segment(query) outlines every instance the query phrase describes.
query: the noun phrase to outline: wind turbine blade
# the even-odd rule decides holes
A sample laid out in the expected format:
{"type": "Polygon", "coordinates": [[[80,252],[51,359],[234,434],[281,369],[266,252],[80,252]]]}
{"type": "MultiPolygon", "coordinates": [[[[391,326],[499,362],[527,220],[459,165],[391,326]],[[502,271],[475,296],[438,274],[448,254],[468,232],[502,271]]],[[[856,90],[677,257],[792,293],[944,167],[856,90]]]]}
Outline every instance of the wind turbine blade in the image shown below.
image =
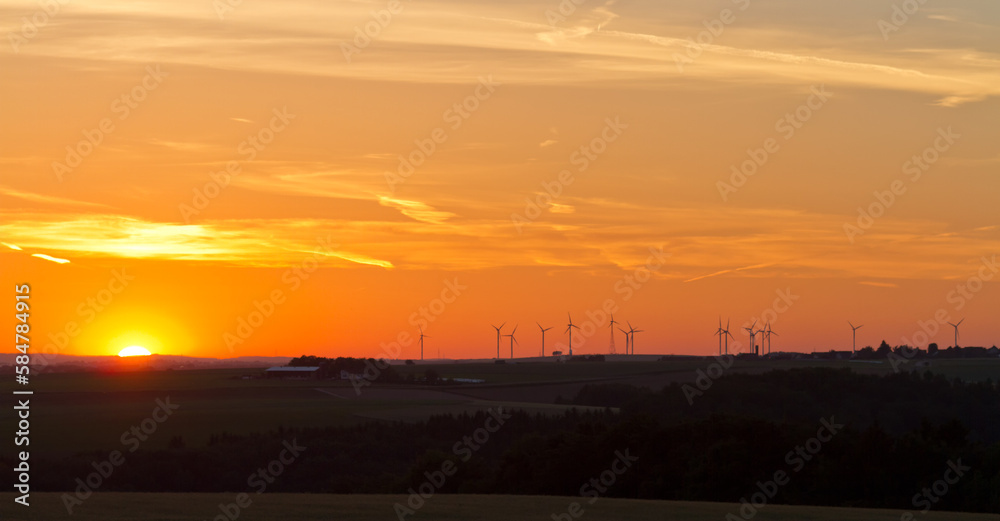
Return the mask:
{"type": "Polygon", "coordinates": [[[957,325],[961,325],[962,323],[963,321],[964,323],[964,318],[960,320],[957,324],[957,325]]]}

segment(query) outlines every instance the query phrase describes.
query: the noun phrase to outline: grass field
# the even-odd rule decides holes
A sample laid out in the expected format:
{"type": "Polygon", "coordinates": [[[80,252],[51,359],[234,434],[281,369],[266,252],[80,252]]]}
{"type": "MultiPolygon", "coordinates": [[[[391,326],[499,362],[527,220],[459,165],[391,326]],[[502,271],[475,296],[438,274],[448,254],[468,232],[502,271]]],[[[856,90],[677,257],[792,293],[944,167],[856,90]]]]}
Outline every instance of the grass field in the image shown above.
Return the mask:
{"type": "MultiPolygon", "coordinates": [[[[676,358],[665,361],[493,364],[429,364],[396,366],[401,373],[419,375],[432,368],[444,377],[483,378],[487,384],[436,387],[408,386],[366,386],[359,397],[350,384],[342,381],[240,379],[245,374],[259,374],[259,370],[238,369],[105,373],[55,373],[32,375],[32,444],[46,455],[121,448],[121,434],[150,415],[157,399],[169,398],[181,407],[144,446],[147,450],[166,447],[172,437],[181,435],[187,447],[207,444],[210,435],[225,432],[236,434],[270,431],[279,427],[321,427],[353,424],[374,419],[397,421],[421,421],[434,414],[470,412],[500,405],[544,413],[559,413],[567,408],[553,404],[557,397],[571,398],[587,383],[618,382],[658,388],[673,382],[689,382],[711,362],[705,359],[676,358]]],[[[886,374],[892,370],[888,363],[800,360],[744,361],[737,361],[728,372],[754,373],[799,367],[844,367],[867,374],[886,374]]],[[[940,360],[915,370],[928,370],[953,378],[980,380],[1000,375],[1000,359],[940,360]]],[[[0,419],[0,428],[10,433],[12,416],[0,419]]],[[[9,392],[14,386],[11,379],[0,383],[0,392],[9,392]]]]}
{"type": "MultiPolygon", "coordinates": [[[[581,518],[590,521],[670,520],[683,521],[721,521],[729,512],[738,515],[738,504],[626,500],[602,498],[590,506],[585,499],[529,496],[477,496],[443,495],[431,497],[417,513],[405,518],[414,521],[427,520],[495,521],[522,520],[552,521],[552,515],[565,513],[572,502],[580,502],[584,512],[581,518]]],[[[32,494],[30,507],[5,507],[12,504],[12,494],[0,494],[7,520],[152,521],[211,520],[222,513],[218,505],[234,503],[236,494],[133,494],[115,493],[95,494],[69,516],[56,493],[32,494]]],[[[398,520],[393,509],[394,503],[407,501],[405,496],[356,495],[352,496],[277,494],[251,495],[252,504],[238,514],[239,521],[273,520],[312,521],[339,519],[355,521],[398,520]]],[[[770,505],[762,508],[753,519],[757,521],[887,521],[900,519],[904,511],[770,505]]],[[[996,521],[996,514],[916,513],[920,521],[996,521]]]]}

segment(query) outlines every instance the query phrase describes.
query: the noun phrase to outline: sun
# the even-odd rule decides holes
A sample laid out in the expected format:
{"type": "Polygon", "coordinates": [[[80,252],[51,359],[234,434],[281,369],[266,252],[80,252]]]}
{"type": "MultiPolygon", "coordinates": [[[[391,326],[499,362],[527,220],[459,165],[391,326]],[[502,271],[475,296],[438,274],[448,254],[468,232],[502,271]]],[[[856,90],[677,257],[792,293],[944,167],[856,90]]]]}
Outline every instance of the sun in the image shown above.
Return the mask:
{"type": "Polygon", "coordinates": [[[119,357],[146,356],[151,355],[150,351],[143,347],[134,345],[125,348],[121,350],[118,354],[119,357]]]}

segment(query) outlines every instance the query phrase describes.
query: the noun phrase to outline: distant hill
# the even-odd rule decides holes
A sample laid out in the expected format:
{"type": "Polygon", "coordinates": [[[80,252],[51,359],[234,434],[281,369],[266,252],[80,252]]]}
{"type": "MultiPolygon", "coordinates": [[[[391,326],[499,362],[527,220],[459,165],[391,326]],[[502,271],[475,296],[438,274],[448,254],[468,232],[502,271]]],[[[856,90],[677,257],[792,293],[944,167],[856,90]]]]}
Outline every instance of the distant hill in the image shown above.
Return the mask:
{"type": "MultiPolygon", "coordinates": [[[[33,356],[32,365],[34,370],[60,372],[83,371],[153,369],[157,370],[174,369],[241,368],[256,368],[286,365],[292,357],[276,357],[246,356],[230,358],[208,358],[172,355],[151,355],[147,357],[89,356],[70,355],[66,354],[53,356],[47,359],[42,355],[33,356]]],[[[20,353],[0,353],[0,368],[10,370],[15,363],[15,358],[20,353]]]]}

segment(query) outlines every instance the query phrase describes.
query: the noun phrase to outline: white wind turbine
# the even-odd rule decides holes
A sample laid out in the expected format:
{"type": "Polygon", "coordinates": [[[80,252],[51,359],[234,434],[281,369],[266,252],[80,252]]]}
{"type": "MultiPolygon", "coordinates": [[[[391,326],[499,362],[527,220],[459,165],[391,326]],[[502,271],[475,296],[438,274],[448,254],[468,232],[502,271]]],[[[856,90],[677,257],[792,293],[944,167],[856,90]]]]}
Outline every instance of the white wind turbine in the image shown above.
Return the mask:
{"type": "Polygon", "coordinates": [[[630,334],[631,340],[630,345],[631,343],[631,354],[634,355],[634,346],[635,342],[634,341],[634,337],[635,333],[640,333],[645,331],[643,330],[638,330],[633,328],[630,323],[628,323],[630,330],[630,334]]]}
{"type": "Polygon", "coordinates": [[[545,332],[553,328],[549,327],[550,328],[543,328],[541,325],[536,322],[541,332],[542,339],[541,350],[541,356],[544,357],[545,355],[544,343],[545,341],[545,332]]]}
{"type": "Polygon", "coordinates": [[[572,319],[570,314],[568,313],[569,320],[566,331],[569,335],[569,356],[573,356],[572,345],[572,329],[581,329],[573,323],[572,319]]]}
{"type": "Polygon", "coordinates": [[[849,321],[849,324],[852,329],[852,353],[856,353],[856,331],[861,328],[863,327],[863,325],[855,326],[849,321]]]}
{"type": "Polygon", "coordinates": [[[499,327],[494,325],[495,326],[491,326],[496,330],[497,336],[497,359],[500,359],[500,351],[501,329],[505,326],[505,321],[499,327]]]}
{"type": "Polygon", "coordinates": [[[954,347],[958,348],[958,336],[959,338],[958,328],[961,323],[965,321],[963,317],[957,324],[955,324],[948,322],[948,324],[952,326],[954,329],[954,347]]]}
{"type": "Polygon", "coordinates": [[[749,334],[751,341],[751,353],[755,353],[756,349],[755,341],[756,335],[758,331],[754,329],[757,322],[756,319],[750,327],[744,328],[749,334]]]}
{"type": "Polygon", "coordinates": [[[514,344],[516,343],[520,344],[516,340],[515,336],[517,327],[516,324],[513,329],[511,334],[505,335],[510,338],[510,357],[513,361],[514,358],[513,349],[514,344]]]}
{"type": "Polygon", "coordinates": [[[767,344],[767,355],[771,354],[771,334],[775,335],[780,336],[780,335],[772,330],[769,321],[765,326],[764,332],[765,332],[767,344]]]}
{"type": "Polygon", "coordinates": [[[424,334],[422,328],[420,328],[420,334],[419,338],[420,346],[420,359],[424,361],[424,339],[427,338],[431,338],[425,335],[424,334]]]}
{"type": "Polygon", "coordinates": [[[614,330],[615,326],[618,322],[614,318],[613,314],[612,312],[609,327],[611,331],[610,339],[609,354],[616,354],[616,350],[614,336],[614,330]]]}

